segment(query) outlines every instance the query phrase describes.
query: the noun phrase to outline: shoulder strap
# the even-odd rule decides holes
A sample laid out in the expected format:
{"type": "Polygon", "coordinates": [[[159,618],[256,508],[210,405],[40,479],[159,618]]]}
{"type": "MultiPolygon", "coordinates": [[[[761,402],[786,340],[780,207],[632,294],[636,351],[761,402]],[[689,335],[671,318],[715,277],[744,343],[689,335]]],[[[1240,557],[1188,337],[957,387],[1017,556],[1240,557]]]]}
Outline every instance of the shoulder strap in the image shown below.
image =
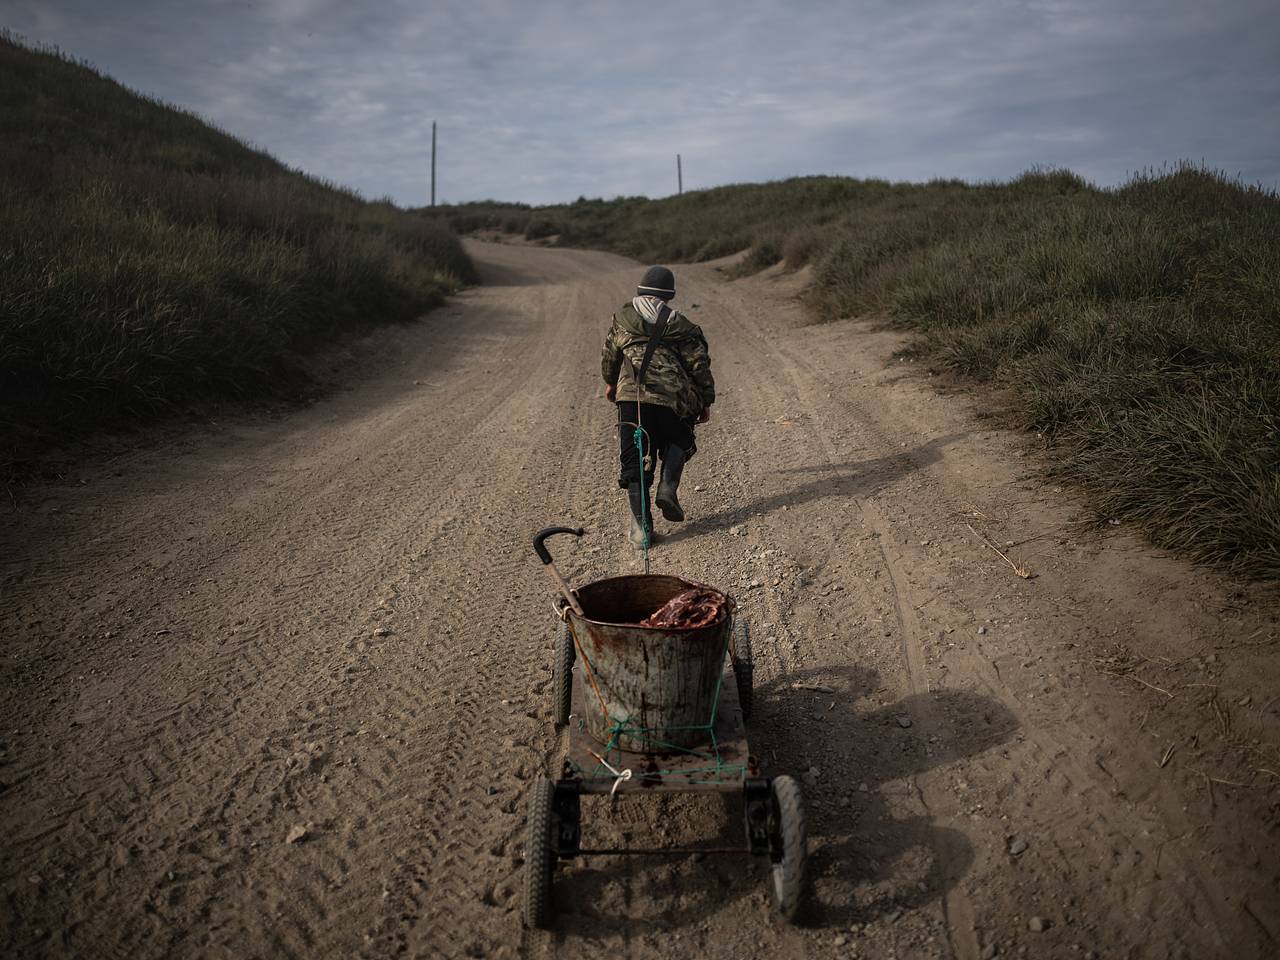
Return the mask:
{"type": "Polygon", "coordinates": [[[668,305],[663,303],[659,309],[653,332],[649,339],[639,368],[635,375],[638,386],[642,385],[649,365],[652,359],[653,354],[661,340],[672,312],[668,305]]]}

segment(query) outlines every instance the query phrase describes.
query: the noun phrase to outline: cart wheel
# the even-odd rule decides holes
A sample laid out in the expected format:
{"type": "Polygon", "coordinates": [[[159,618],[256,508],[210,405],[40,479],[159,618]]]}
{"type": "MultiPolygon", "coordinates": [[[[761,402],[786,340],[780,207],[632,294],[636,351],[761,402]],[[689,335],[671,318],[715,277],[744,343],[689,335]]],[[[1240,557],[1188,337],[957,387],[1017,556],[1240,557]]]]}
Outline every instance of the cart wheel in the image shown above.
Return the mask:
{"type": "Polygon", "coordinates": [[[791,776],[781,775],[771,781],[773,822],[771,832],[771,846],[777,845],[771,852],[771,876],[775,905],[779,913],[788,921],[795,922],[800,912],[807,854],[807,833],[802,794],[798,783],[791,776]]]}
{"type": "Polygon", "coordinates": [[[555,645],[553,671],[554,723],[558,726],[566,726],[569,721],[572,697],[572,670],[575,659],[575,651],[573,642],[567,623],[561,622],[557,630],[555,645]]]}
{"type": "Polygon", "coordinates": [[[733,629],[733,664],[743,718],[748,721],[752,716],[753,699],[753,677],[754,665],[749,628],[746,620],[736,620],[733,629]]]}
{"type": "Polygon", "coordinates": [[[557,858],[553,848],[553,811],[554,785],[541,775],[531,787],[528,819],[528,830],[525,854],[525,892],[524,917],[527,927],[549,929],[553,923],[555,912],[552,888],[552,872],[557,858]]]}

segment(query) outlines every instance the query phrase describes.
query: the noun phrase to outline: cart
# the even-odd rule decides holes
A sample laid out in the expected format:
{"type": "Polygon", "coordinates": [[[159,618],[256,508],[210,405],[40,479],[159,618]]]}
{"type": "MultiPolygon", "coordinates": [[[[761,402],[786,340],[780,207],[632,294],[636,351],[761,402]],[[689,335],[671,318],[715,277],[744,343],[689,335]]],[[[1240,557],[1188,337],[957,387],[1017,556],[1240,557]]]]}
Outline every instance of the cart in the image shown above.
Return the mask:
{"type": "Polygon", "coordinates": [[[796,921],[803,899],[807,838],[802,793],[793,777],[764,775],[747,742],[746,721],[751,718],[753,670],[749,628],[730,598],[721,619],[706,627],[662,629],[637,626],[639,620],[692,583],[681,578],[649,574],[607,578],[571,591],[556,569],[544,541],[555,533],[583,535],[582,528],[548,527],[534,536],[534,549],[560,587],[553,654],[553,718],[558,729],[567,728],[567,747],[558,779],[538,778],[531,787],[525,855],[524,920],[529,927],[549,929],[555,922],[554,875],[557,864],[584,855],[746,854],[768,859],[774,908],[787,921],[796,921]],[[584,847],[580,798],[585,794],[624,795],[683,792],[741,794],[744,812],[744,842],[732,847],[584,847]],[[598,620],[602,611],[621,615],[598,620]]]}

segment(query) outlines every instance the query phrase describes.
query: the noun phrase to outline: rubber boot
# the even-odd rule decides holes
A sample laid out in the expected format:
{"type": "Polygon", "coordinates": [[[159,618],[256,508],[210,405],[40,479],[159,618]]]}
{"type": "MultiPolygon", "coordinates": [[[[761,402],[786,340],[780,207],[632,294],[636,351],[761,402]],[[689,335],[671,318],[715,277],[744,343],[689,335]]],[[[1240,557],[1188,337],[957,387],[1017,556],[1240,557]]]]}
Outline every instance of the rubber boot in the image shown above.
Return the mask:
{"type": "Polygon", "coordinates": [[[686,518],[678,499],[678,488],[686,458],[686,452],[676,444],[668,448],[662,464],[662,473],[656,496],[656,502],[667,521],[682,522],[686,518]]]}
{"type": "Polygon", "coordinates": [[[632,544],[638,549],[644,549],[646,528],[649,532],[649,544],[653,544],[652,527],[652,517],[648,510],[647,499],[647,488],[639,482],[632,482],[627,488],[631,512],[631,521],[629,537],[632,544]]]}

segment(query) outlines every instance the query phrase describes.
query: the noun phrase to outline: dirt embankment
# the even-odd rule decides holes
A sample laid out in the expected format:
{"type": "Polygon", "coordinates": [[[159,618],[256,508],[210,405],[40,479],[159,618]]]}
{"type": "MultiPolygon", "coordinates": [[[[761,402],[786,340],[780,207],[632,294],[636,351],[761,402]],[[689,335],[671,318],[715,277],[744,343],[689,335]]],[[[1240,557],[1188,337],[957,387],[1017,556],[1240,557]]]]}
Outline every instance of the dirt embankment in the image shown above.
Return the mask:
{"type": "MultiPolygon", "coordinates": [[[[587,860],[556,876],[564,914],[559,934],[529,934],[518,921],[525,791],[559,754],[548,711],[551,622],[548,588],[527,540],[544,523],[573,520],[591,531],[578,547],[560,546],[561,567],[575,582],[637,568],[615,479],[613,417],[595,372],[606,317],[635,284],[637,265],[604,254],[473,244],[488,281],[418,327],[391,332],[351,389],[286,418],[221,425],[173,444],[92,462],[59,486],[24,492],[3,517],[0,803],[4,827],[0,951],[15,956],[544,956],[1272,956],[1280,933],[1276,856],[1278,634],[1273,606],[1086,520],[1073,496],[1038,481],[1025,442],[990,428],[965,399],[934,392],[915,365],[888,363],[897,339],[854,323],[801,326],[791,279],[767,276],[727,284],[710,266],[680,269],[681,301],[708,333],[721,394],[681,496],[691,518],[657,549],[654,568],[721,585],[739,598],[754,630],[757,662],[753,747],[771,771],[806,779],[814,873],[812,923],[793,930],[769,920],[763,872],[734,859],[587,860]],[[992,547],[1037,575],[1023,581],[992,547]]],[[[613,809],[588,804],[585,825],[596,841],[636,842],[736,836],[732,811],[704,800],[641,798],[613,809]]]]}

